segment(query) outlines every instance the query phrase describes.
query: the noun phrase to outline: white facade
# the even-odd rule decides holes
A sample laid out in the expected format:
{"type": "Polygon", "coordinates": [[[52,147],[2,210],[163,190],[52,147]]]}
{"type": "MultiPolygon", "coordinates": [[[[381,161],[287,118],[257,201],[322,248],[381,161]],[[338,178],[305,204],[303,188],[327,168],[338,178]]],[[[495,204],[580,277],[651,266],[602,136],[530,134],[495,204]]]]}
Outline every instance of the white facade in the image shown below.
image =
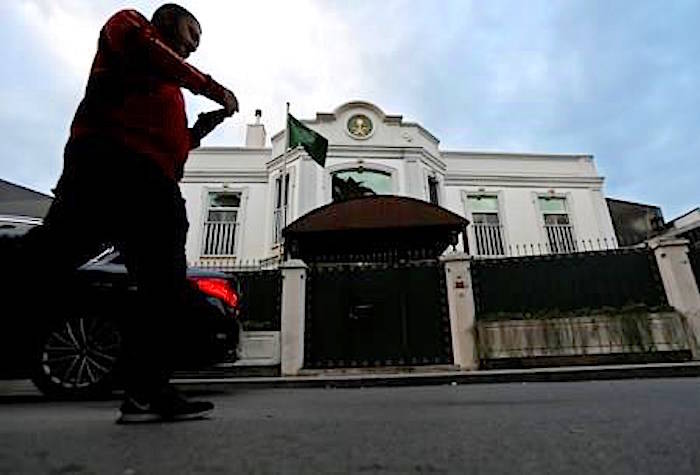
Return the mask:
{"type": "MultiPolygon", "coordinates": [[[[328,139],[329,149],[325,168],[321,168],[300,148],[285,152],[285,135],[283,130],[272,137],[271,148],[235,147],[197,149],[190,154],[181,186],[187,205],[190,227],[186,255],[191,263],[225,258],[235,262],[272,258],[279,255],[276,221],[286,213],[286,222],[290,223],[310,211],[332,201],[332,175],[353,170],[356,178],[373,176],[382,179],[379,192],[412,197],[428,201],[437,199],[439,205],[469,219],[469,251],[473,254],[504,255],[517,248],[559,251],[581,242],[615,247],[614,231],[603,193],[603,178],[598,176],[592,156],[473,152],[440,150],[438,139],[418,124],[404,122],[401,116],[387,115],[374,105],[363,102],[350,102],[339,107],[332,113],[319,113],[314,120],[303,120],[305,124],[328,139]],[[371,121],[372,127],[361,136],[352,135],[348,123],[359,114],[371,121]],[[286,210],[278,192],[284,168],[289,175],[289,198],[286,210]]],[[[248,130],[255,138],[246,142],[257,147],[265,141],[259,124],[253,124],[248,130]]]]}

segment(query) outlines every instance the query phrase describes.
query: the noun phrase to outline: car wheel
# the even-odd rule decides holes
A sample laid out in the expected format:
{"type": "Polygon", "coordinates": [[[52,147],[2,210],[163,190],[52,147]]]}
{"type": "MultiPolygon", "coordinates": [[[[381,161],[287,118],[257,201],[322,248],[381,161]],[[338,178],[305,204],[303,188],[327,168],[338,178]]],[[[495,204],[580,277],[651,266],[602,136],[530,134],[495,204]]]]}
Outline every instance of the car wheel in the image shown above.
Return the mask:
{"type": "Polygon", "coordinates": [[[87,315],[81,315],[65,319],[52,327],[46,334],[40,347],[39,358],[33,381],[42,392],[50,397],[71,398],[93,397],[109,390],[117,368],[122,348],[122,337],[119,329],[115,323],[109,319],[87,315]]]}

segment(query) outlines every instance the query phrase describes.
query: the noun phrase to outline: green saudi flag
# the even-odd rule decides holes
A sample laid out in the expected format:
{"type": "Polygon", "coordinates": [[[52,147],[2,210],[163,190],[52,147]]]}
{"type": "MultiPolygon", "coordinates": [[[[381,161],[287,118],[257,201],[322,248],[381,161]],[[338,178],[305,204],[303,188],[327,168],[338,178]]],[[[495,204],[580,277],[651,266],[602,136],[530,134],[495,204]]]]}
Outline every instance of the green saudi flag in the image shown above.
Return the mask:
{"type": "Polygon", "coordinates": [[[300,144],[304,149],[320,166],[324,167],[326,159],[328,144],[327,139],[306,126],[289,113],[287,118],[288,124],[288,144],[289,148],[294,148],[300,144]]]}

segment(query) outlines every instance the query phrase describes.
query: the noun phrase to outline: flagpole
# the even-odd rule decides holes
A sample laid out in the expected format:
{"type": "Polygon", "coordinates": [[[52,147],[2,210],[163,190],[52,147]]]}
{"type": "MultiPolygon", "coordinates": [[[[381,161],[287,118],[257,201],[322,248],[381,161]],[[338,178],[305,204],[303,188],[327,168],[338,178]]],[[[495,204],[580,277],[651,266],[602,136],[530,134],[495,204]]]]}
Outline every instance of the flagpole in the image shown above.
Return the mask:
{"type": "MultiPolygon", "coordinates": [[[[286,175],[287,173],[287,156],[289,149],[290,142],[289,138],[289,124],[290,102],[286,102],[285,131],[285,143],[283,157],[283,166],[281,178],[281,186],[282,196],[281,196],[283,211],[283,216],[282,229],[286,228],[287,220],[287,208],[289,204],[288,193],[288,183],[286,175]]],[[[282,248],[283,244],[280,239],[279,248],[282,258],[282,248]]]]}
{"type": "Polygon", "coordinates": [[[289,150],[290,141],[289,132],[289,122],[290,104],[288,101],[286,104],[285,131],[285,151],[284,155],[282,176],[283,196],[283,208],[284,212],[283,227],[286,227],[287,221],[287,207],[289,203],[288,194],[288,181],[286,177],[287,171],[287,153],[289,150]]]}
{"type": "Polygon", "coordinates": [[[289,148],[289,123],[288,119],[290,111],[290,102],[286,102],[286,107],[285,128],[285,152],[290,149],[289,148]]]}

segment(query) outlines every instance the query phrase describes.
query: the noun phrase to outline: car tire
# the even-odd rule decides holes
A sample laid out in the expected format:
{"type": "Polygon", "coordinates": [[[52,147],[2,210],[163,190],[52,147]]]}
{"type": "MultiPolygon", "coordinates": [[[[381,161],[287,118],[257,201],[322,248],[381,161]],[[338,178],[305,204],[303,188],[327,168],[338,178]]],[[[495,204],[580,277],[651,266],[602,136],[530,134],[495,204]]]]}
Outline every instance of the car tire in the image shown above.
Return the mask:
{"type": "Polygon", "coordinates": [[[42,337],[32,380],[42,393],[52,398],[67,399],[84,399],[110,394],[119,365],[122,349],[122,335],[120,329],[112,319],[83,312],[62,319],[49,327],[42,337]]]}

